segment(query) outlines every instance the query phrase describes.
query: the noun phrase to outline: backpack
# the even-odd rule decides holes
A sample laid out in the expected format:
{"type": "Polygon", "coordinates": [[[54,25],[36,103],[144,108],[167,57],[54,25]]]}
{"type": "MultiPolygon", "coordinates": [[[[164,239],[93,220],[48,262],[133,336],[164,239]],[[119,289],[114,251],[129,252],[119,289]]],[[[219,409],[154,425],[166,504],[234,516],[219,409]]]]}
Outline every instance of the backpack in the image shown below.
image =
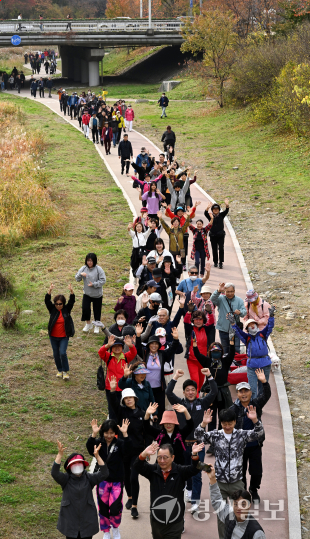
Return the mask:
{"type": "MultiPolygon", "coordinates": [[[[104,368],[102,365],[102,361],[100,358],[100,366],[98,367],[97,374],[97,386],[98,390],[103,391],[105,390],[105,377],[104,368]]],[[[108,366],[111,360],[111,354],[110,357],[107,362],[106,367],[106,371],[107,373],[108,366]]]]}

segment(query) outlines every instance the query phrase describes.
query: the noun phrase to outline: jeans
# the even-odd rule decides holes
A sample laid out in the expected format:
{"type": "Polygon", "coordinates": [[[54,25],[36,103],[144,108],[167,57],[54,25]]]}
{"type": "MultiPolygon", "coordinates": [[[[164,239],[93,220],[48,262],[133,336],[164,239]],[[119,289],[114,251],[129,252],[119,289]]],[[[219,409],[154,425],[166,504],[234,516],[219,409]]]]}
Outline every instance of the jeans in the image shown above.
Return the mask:
{"type": "Polygon", "coordinates": [[[199,261],[201,260],[200,274],[203,275],[204,275],[205,268],[205,264],[206,254],[204,249],[202,250],[196,250],[195,253],[195,265],[198,269],[198,274],[199,272],[199,261]]]}
{"type": "MultiPolygon", "coordinates": [[[[202,473],[201,471],[196,475],[187,480],[186,489],[192,491],[192,495],[191,499],[193,504],[199,502],[201,493],[202,485],[202,473]]],[[[191,460],[192,446],[186,445],[185,460],[184,465],[191,465],[191,460]]],[[[205,448],[199,452],[199,458],[201,462],[204,462],[205,454],[205,448]]]]}
{"type": "MultiPolygon", "coordinates": [[[[256,375],[255,372],[256,369],[248,367],[247,366],[247,371],[248,381],[251,387],[252,395],[253,399],[255,399],[261,392],[262,394],[263,388],[262,383],[258,380],[256,375]]],[[[265,374],[266,379],[268,382],[269,378],[271,369],[271,365],[268,365],[264,367],[261,367],[265,374]]]]}
{"type": "Polygon", "coordinates": [[[113,132],[113,140],[112,138],[113,142],[113,147],[116,147],[117,140],[118,136],[118,132],[113,132]]]}
{"type": "Polygon", "coordinates": [[[50,336],[51,346],[52,346],[55,363],[58,371],[61,372],[69,372],[69,365],[67,355],[67,350],[69,339],[68,337],[56,337],[50,336]]]}
{"type": "MultiPolygon", "coordinates": [[[[224,349],[224,354],[228,353],[229,351],[229,333],[221,330],[219,330],[220,340],[222,345],[224,349]]],[[[235,334],[235,351],[239,353],[240,353],[240,339],[235,334]]]]}
{"type": "Polygon", "coordinates": [[[166,107],[164,106],[162,106],[162,113],[161,117],[166,117],[166,107]]]}
{"type": "Polygon", "coordinates": [[[1,90],[4,91],[5,89],[5,85],[3,81],[1,83],[1,90]]]}
{"type": "Polygon", "coordinates": [[[96,139],[97,144],[99,142],[98,137],[98,132],[97,128],[93,128],[92,131],[92,135],[93,143],[95,143],[95,137],[96,139]]]}
{"type": "Polygon", "coordinates": [[[110,152],[111,147],[111,143],[110,139],[104,139],[104,147],[105,145],[106,154],[109,154],[110,152]]]}
{"type": "Polygon", "coordinates": [[[40,98],[43,97],[44,99],[44,88],[40,86],[39,88],[40,98]]]}

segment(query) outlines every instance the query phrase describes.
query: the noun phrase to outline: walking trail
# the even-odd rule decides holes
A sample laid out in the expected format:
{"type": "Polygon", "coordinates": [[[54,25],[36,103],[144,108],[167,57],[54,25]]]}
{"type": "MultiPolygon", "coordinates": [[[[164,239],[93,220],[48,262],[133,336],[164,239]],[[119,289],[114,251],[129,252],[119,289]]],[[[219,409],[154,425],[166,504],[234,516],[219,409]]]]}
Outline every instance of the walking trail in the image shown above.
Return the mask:
{"type": "MultiPolygon", "coordinates": [[[[264,409],[263,422],[266,433],[266,440],[263,447],[263,477],[260,492],[261,502],[259,508],[253,513],[263,528],[267,538],[276,537],[283,539],[301,538],[300,531],[299,508],[294,448],[288,439],[291,422],[287,414],[288,405],[280,371],[270,376],[272,397],[264,409]],[[284,428],[288,431],[284,440],[284,428]],[[288,504],[288,490],[290,497],[288,504]],[[282,407],[281,415],[280,400],[282,407]]],[[[225,261],[223,270],[212,267],[208,284],[215,290],[220,282],[233,282],[236,286],[236,295],[245,298],[245,293],[251,284],[239,245],[229,222],[226,218],[225,261]]],[[[210,501],[208,479],[203,473],[202,501],[200,512],[193,517],[189,512],[191,505],[187,504],[184,539],[192,537],[196,539],[217,538],[217,522],[210,501]]],[[[149,482],[140,476],[140,492],[138,504],[139,520],[131,520],[130,512],[124,509],[120,531],[123,539],[151,539],[151,532],[149,520],[149,482]]],[[[117,148],[111,150],[111,155],[106,156],[103,146],[95,144],[95,148],[99,152],[115,181],[122,189],[134,214],[138,214],[141,206],[137,193],[132,187],[131,178],[121,174],[120,163],[117,154],[117,148]]],[[[131,131],[129,135],[135,158],[143,145],[157,157],[160,150],[145,137],[136,131],[131,131]]],[[[196,216],[206,221],[203,213],[211,197],[196,184],[192,184],[191,191],[193,202],[201,201],[201,205],[197,208],[196,216]]],[[[71,120],[60,112],[58,96],[52,98],[36,99],[79,129],[77,120],[71,120]]],[[[189,377],[186,361],[183,355],[176,356],[175,367],[185,370],[185,376],[178,381],[175,392],[181,397],[183,380],[189,377]]],[[[180,342],[185,342],[183,325],[182,321],[179,326],[180,342]]],[[[21,90],[20,96],[32,99],[29,89],[21,90]]],[[[190,232],[189,243],[189,255],[192,247],[192,235],[190,232]]],[[[207,456],[205,461],[213,463],[214,459],[207,456]]],[[[93,538],[102,539],[102,531],[93,538]]],[[[235,387],[231,387],[233,399],[235,398],[235,387]]],[[[167,235],[162,235],[168,248],[167,235]]],[[[124,493],[124,504],[128,498],[124,493]]]]}

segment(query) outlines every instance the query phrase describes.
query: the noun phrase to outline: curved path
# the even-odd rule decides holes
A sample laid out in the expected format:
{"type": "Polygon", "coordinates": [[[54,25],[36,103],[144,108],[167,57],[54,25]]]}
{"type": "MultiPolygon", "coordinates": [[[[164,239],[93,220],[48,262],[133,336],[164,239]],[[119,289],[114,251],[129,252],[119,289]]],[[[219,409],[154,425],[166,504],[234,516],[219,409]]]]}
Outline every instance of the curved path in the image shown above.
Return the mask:
{"type": "MultiPolygon", "coordinates": [[[[261,502],[258,510],[254,513],[265,531],[267,538],[276,537],[283,539],[301,539],[296,461],[291,419],[285,390],[280,369],[270,377],[272,396],[264,410],[263,421],[266,433],[266,439],[263,449],[263,466],[264,470],[262,484],[260,491],[261,502]]],[[[209,283],[215,290],[220,282],[234,281],[236,287],[236,294],[241,297],[245,297],[246,290],[252,285],[250,280],[240,247],[228,219],[226,221],[225,260],[223,271],[212,267],[209,283]]],[[[201,513],[194,519],[189,512],[186,515],[184,539],[191,537],[196,539],[217,538],[216,516],[212,513],[212,508],[209,499],[208,479],[204,476],[203,480],[201,513]]],[[[143,478],[139,478],[141,487],[138,507],[140,516],[136,522],[132,520],[129,513],[125,508],[120,531],[123,539],[128,539],[134,536],[137,539],[151,539],[149,519],[149,483],[143,478]]],[[[121,174],[117,150],[112,148],[112,155],[106,156],[103,146],[95,144],[95,147],[103,159],[115,181],[122,190],[134,215],[139,212],[141,205],[136,193],[132,188],[131,178],[121,174]]],[[[141,146],[145,145],[153,155],[158,155],[159,149],[150,141],[136,131],[132,131],[129,135],[135,157],[139,153],[141,146]]],[[[198,207],[196,215],[205,220],[203,213],[211,197],[196,184],[192,184],[191,189],[193,201],[200,200],[202,204],[198,207]]],[[[58,96],[51,99],[36,98],[78,129],[78,122],[63,116],[59,109],[58,96]]],[[[180,354],[176,359],[176,366],[185,370],[185,379],[188,374],[186,360],[180,354]]],[[[184,343],[183,323],[179,325],[180,337],[184,343]]],[[[28,90],[23,90],[19,96],[31,98],[28,90]]],[[[181,382],[176,385],[178,394],[182,395],[181,382]]],[[[189,254],[191,249],[192,237],[190,233],[189,254]]],[[[94,538],[102,539],[102,531],[94,538]]],[[[124,495],[124,502],[128,498],[124,495]]],[[[186,508],[191,509],[189,503],[186,508]]],[[[234,397],[234,388],[231,389],[234,397]]],[[[213,461],[207,457],[207,461],[213,461]]]]}

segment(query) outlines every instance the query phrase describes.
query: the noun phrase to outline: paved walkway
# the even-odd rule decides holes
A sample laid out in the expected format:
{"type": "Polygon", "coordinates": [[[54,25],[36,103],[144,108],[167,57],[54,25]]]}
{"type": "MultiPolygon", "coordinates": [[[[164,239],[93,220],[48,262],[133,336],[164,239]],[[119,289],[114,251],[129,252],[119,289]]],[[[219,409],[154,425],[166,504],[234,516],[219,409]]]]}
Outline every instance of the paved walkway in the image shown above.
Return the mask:
{"type": "MultiPolygon", "coordinates": [[[[260,492],[261,502],[259,509],[255,514],[266,533],[266,538],[277,537],[284,539],[292,537],[289,533],[285,452],[282,420],[277,390],[274,377],[272,374],[270,381],[272,393],[272,397],[264,410],[263,421],[266,433],[266,439],[263,449],[263,465],[264,471],[262,485],[260,492]],[[277,508],[278,512],[270,513],[277,508]]],[[[211,274],[208,284],[216,289],[219,282],[234,282],[236,286],[236,294],[243,298],[246,292],[245,274],[246,268],[240,265],[233,239],[234,234],[230,226],[226,228],[225,251],[225,261],[223,271],[212,267],[211,274]]],[[[203,475],[203,486],[201,498],[204,502],[201,507],[201,513],[195,518],[188,513],[186,515],[184,539],[192,537],[199,539],[209,538],[214,539],[218,537],[217,533],[216,516],[208,511],[209,507],[209,490],[207,477],[203,475]]],[[[128,511],[124,509],[122,523],[120,529],[122,538],[151,539],[151,534],[149,520],[149,483],[142,477],[139,482],[141,487],[138,508],[141,517],[136,521],[132,520],[128,511]]],[[[136,191],[132,189],[132,179],[120,173],[120,164],[117,154],[117,148],[111,150],[112,154],[106,157],[104,147],[96,144],[96,149],[102,154],[107,167],[129,198],[132,211],[138,213],[141,205],[136,191]]],[[[138,154],[143,144],[153,155],[158,156],[159,149],[138,132],[133,131],[128,135],[133,147],[134,157],[138,154]]],[[[201,200],[201,204],[198,208],[196,215],[206,221],[203,213],[210,199],[207,194],[195,184],[190,187],[193,201],[201,200]]],[[[53,99],[37,99],[54,111],[59,113],[58,97],[53,96],[53,99]]],[[[176,367],[185,370],[185,378],[189,376],[184,356],[179,354],[176,358],[176,367]]],[[[176,386],[178,395],[182,396],[182,378],[176,386]]],[[[19,96],[33,99],[30,95],[29,90],[23,90],[19,96]]],[[[184,344],[183,323],[179,325],[181,339],[184,344]]],[[[78,121],[63,118],[77,128],[78,121]]],[[[189,243],[189,253],[191,252],[192,234],[190,234],[189,243]]],[[[102,539],[101,531],[94,539],[102,539]]],[[[214,461],[206,456],[207,463],[214,461]]],[[[168,246],[167,237],[162,236],[168,246]]],[[[234,388],[230,389],[235,397],[234,388]]],[[[128,499],[124,494],[124,503],[128,499]]],[[[190,510],[190,504],[186,507],[190,510]]]]}

